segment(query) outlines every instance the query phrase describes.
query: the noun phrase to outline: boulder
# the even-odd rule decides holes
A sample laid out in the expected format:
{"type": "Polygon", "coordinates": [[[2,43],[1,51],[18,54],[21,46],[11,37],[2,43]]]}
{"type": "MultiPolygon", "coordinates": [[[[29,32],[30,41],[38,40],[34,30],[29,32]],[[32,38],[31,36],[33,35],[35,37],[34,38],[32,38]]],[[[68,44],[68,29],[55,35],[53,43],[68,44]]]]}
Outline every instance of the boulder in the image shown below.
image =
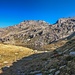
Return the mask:
{"type": "Polygon", "coordinates": [[[70,54],[68,55],[73,56],[75,57],[75,51],[71,52],[70,53],[70,54]]]}

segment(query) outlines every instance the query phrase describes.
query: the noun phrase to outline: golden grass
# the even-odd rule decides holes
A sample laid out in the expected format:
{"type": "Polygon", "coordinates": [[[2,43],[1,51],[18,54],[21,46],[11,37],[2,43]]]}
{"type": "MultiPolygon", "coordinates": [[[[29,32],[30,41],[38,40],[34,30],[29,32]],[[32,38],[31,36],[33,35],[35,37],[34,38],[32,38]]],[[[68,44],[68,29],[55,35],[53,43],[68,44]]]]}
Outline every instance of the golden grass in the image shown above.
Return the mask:
{"type": "MultiPolygon", "coordinates": [[[[12,63],[17,61],[18,60],[23,59],[21,58],[26,57],[35,53],[36,53],[35,49],[34,51],[31,49],[24,47],[20,46],[10,45],[0,44],[0,68],[5,67],[3,66],[8,66],[12,65],[12,63]]],[[[58,42],[48,45],[44,46],[45,50],[53,51],[54,50],[62,46],[67,42],[65,41],[58,41],[58,42]]],[[[40,53],[40,51],[36,52],[39,53],[40,53]]]]}
{"type": "Polygon", "coordinates": [[[46,50],[52,51],[64,45],[64,43],[65,45],[67,41],[66,40],[62,40],[48,45],[45,45],[43,48],[46,50]]]}
{"type": "Polygon", "coordinates": [[[3,66],[7,66],[10,65],[8,66],[12,65],[13,62],[16,62],[16,60],[19,60],[23,58],[24,57],[26,57],[32,54],[34,54],[34,51],[31,49],[19,46],[9,45],[0,44],[0,68],[5,67],[3,66]]]}

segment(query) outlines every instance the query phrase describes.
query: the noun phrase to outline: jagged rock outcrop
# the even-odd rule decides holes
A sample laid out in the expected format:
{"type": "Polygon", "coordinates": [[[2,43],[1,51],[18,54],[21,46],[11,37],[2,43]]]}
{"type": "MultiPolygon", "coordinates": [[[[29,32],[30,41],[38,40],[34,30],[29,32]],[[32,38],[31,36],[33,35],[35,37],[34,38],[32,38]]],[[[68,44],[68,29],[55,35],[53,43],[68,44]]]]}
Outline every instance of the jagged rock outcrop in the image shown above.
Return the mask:
{"type": "Polygon", "coordinates": [[[17,25],[8,27],[6,28],[0,29],[0,42],[9,44],[20,45],[29,47],[35,49],[39,49],[43,47],[45,45],[47,45],[51,43],[67,37],[74,33],[75,31],[75,18],[61,18],[63,19],[59,19],[56,23],[52,25],[47,23],[44,21],[39,20],[37,21],[29,20],[31,21],[24,21],[17,25]]]}

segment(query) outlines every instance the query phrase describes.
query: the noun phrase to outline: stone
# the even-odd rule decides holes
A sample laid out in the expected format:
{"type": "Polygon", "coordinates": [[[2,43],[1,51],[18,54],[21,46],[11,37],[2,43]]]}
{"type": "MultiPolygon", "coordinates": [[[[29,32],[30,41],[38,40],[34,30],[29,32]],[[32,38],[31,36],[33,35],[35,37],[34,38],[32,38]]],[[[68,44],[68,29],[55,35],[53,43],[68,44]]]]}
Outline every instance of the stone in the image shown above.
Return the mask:
{"type": "Polygon", "coordinates": [[[60,66],[59,70],[60,69],[61,69],[67,66],[66,65],[60,66]]]}
{"type": "Polygon", "coordinates": [[[60,70],[59,70],[55,72],[55,75],[56,75],[60,74],[60,70]]]}
{"type": "Polygon", "coordinates": [[[44,51],[45,53],[49,51],[44,51]]]}
{"type": "Polygon", "coordinates": [[[32,39],[27,39],[27,41],[30,41],[32,39]]]}
{"type": "Polygon", "coordinates": [[[15,53],[15,55],[18,55],[18,53],[15,53]]]}
{"type": "Polygon", "coordinates": [[[8,61],[5,61],[2,63],[7,64],[8,64],[8,61]]]}
{"type": "Polygon", "coordinates": [[[50,69],[49,72],[52,72],[56,70],[57,69],[50,69]]]}
{"type": "Polygon", "coordinates": [[[74,52],[70,52],[69,56],[70,55],[71,56],[75,56],[75,50],[74,52]]]}
{"type": "Polygon", "coordinates": [[[35,50],[33,51],[36,53],[39,51],[35,50]]]}
{"type": "Polygon", "coordinates": [[[1,69],[4,71],[6,71],[9,67],[10,66],[6,66],[1,69]]]}

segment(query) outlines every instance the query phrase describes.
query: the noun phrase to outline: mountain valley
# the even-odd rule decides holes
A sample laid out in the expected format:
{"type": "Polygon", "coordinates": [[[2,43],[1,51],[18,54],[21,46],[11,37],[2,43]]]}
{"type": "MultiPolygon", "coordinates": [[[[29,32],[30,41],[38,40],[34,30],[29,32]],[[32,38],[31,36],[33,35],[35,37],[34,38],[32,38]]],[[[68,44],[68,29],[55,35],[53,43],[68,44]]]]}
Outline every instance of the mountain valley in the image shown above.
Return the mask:
{"type": "Polygon", "coordinates": [[[50,24],[44,21],[40,20],[34,21],[35,20],[30,20],[24,21],[17,25],[11,26],[4,28],[0,28],[0,75],[75,75],[75,18],[61,18],[54,24],[50,24]]]}

